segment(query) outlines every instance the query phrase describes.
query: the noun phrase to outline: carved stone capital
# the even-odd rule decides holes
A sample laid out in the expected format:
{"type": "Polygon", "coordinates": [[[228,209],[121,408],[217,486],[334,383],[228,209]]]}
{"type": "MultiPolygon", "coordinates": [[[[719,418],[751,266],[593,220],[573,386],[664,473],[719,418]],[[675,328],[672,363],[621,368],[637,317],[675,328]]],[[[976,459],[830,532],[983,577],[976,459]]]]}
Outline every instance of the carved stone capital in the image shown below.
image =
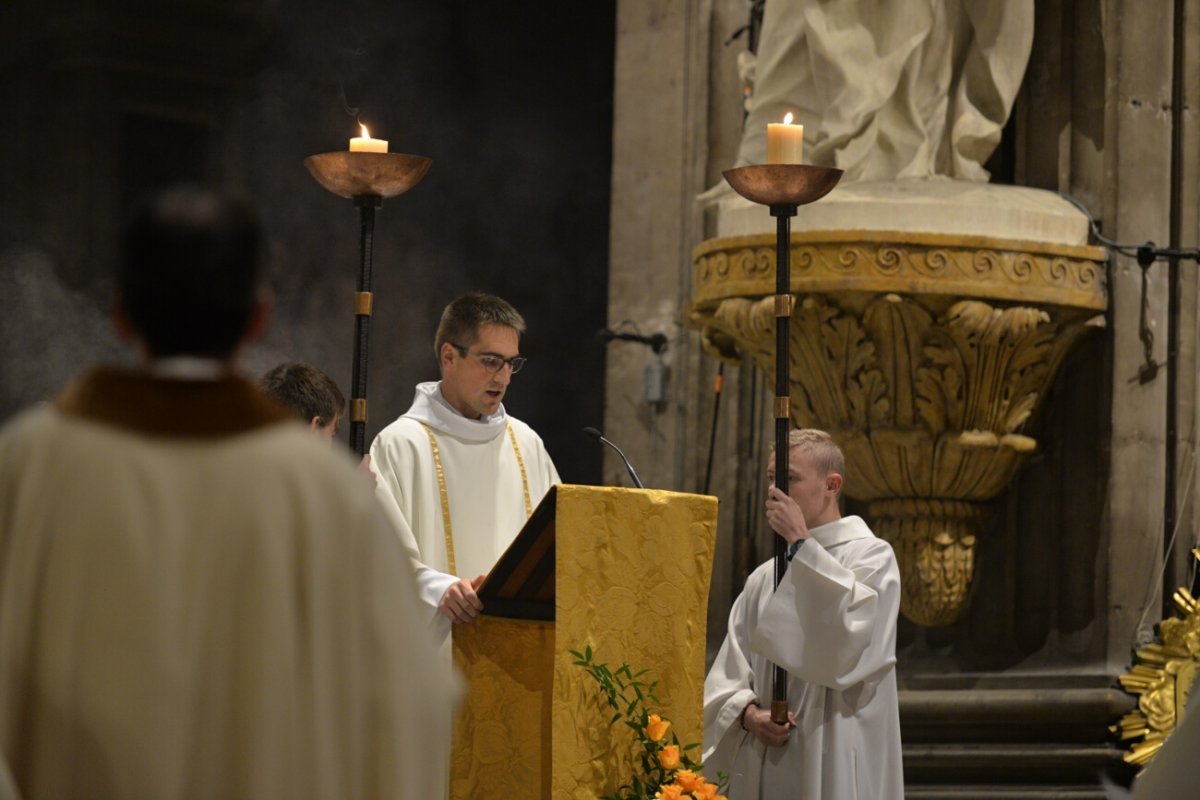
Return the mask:
{"type": "MultiPolygon", "coordinates": [[[[981,526],[977,504],[999,495],[1037,442],[1024,429],[1073,343],[1091,327],[1101,324],[1106,301],[1102,249],[1057,247],[1036,250],[1034,244],[908,235],[890,241],[878,233],[824,232],[793,237],[791,287],[796,296],[790,326],[791,419],[796,426],[823,428],[835,436],[847,458],[846,494],[871,502],[876,524],[896,548],[904,578],[904,613],[924,625],[949,624],[964,610],[973,568],[973,547],[981,526]]],[[[696,291],[690,320],[701,329],[704,345],[721,358],[749,357],[770,376],[775,369],[774,237],[750,236],[706,242],[695,251],[696,291]]]]}

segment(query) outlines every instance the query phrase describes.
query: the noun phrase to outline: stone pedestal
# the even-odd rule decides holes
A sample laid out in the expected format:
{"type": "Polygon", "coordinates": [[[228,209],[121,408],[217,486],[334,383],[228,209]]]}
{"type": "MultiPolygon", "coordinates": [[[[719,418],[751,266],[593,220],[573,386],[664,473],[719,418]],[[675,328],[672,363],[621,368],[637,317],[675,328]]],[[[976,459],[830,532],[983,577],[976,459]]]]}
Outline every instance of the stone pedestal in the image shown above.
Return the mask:
{"type": "MultiPolygon", "coordinates": [[[[1000,494],[1037,441],[1024,430],[1073,342],[1102,319],[1107,303],[1102,249],[1085,246],[1086,219],[1062,199],[1045,191],[936,180],[855,185],[835,190],[827,199],[803,209],[793,225],[791,289],[796,301],[791,323],[792,418],[796,426],[823,428],[835,436],[847,456],[846,495],[869,502],[874,529],[895,546],[904,581],[903,614],[922,625],[948,625],[961,615],[968,597],[985,503],[1000,494]]],[[[710,351],[729,359],[747,356],[768,374],[774,371],[774,234],[750,232],[772,223],[765,210],[727,197],[718,215],[720,235],[694,250],[695,280],[690,318],[710,351]]]]}

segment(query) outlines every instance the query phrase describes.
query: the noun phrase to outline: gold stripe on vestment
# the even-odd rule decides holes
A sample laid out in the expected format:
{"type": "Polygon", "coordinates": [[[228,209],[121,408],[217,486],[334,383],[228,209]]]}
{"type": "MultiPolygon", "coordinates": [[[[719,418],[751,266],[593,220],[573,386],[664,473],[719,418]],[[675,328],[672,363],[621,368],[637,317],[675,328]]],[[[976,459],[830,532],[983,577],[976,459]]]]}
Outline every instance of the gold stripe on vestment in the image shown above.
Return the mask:
{"type": "Polygon", "coordinates": [[[527,519],[532,515],[532,507],[525,465],[523,459],[514,431],[509,423],[507,426],[508,435],[519,466],[522,483],[526,516],[527,519]]]}
{"type": "MultiPolygon", "coordinates": [[[[431,427],[421,421],[430,443],[435,467],[444,526],[445,540],[449,573],[457,576],[448,492],[437,439],[431,427]]],[[[525,464],[514,432],[511,425],[506,425],[507,431],[519,468],[522,483],[524,504],[527,518],[532,515],[532,506],[525,464]]]]}
{"type": "Polygon", "coordinates": [[[449,574],[457,575],[455,555],[453,543],[451,520],[447,488],[437,440],[431,428],[425,423],[421,422],[430,442],[434,461],[444,526],[444,532],[449,574]]]}

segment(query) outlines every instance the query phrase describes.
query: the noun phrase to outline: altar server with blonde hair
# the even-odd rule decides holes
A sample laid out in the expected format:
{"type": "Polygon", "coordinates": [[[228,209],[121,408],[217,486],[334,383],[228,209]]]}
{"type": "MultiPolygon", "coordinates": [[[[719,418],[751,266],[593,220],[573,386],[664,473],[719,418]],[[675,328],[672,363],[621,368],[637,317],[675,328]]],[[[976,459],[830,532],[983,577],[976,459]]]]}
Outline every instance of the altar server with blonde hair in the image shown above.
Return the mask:
{"type": "Polygon", "coordinates": [[[825,431],[799,429],[790,433],[787,494],[774,485],[774,453],[767,468],[766,518],[772,529],[788,543],[788,567],[778,588],[774,587],[774,559],[760,565],[749,577],[730,614],[728,634],[705,681],[705,735],[703,756],[706,772],[724,771],[732,776],[728,796],[737,800],[841,800],[845,798],[900,800],[904,797],[895,662],[896,625],[900,599],[900,576],[892,548],[856,516],[842,517],[838,504],[845,473],[842,451],[825,431]],[[778,725],[770,719],[773,663],[787,669],[788,722],[778,725]]]}

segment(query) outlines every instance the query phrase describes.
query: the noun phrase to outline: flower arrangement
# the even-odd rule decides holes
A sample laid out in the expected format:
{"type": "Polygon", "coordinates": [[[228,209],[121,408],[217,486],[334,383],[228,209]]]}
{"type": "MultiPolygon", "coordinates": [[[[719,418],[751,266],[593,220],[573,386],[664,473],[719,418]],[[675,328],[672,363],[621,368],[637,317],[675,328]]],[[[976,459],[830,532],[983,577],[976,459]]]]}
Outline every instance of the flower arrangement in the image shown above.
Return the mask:
{"type": "Polygon", "coordinates": [[[610,727],[624,716],[624,725],[630,728],[642,750],[640,757],[641,771],[611,794],[600,800],[727,800],[721,793],[728,781],[723,774],[718,774],[718,784],[710,783],[699,771],[703,765],[689,756],[689,752],[700,748],[698,743],[681,745],[675,732],[670,730],[671,722],[646,709],[646,700],[661,705],[661,701],[654,694],[658,681],[647,682],[642,678],[648,675],[649,670],[634,672],[628,664],[623,664],[613,671],[607,664],[595,662],[590,644],[581,652],[574,650],[569,651],[576,659],[574,663],[595,680],[605,701],[615,712],[609,722],[610,727]]]}

